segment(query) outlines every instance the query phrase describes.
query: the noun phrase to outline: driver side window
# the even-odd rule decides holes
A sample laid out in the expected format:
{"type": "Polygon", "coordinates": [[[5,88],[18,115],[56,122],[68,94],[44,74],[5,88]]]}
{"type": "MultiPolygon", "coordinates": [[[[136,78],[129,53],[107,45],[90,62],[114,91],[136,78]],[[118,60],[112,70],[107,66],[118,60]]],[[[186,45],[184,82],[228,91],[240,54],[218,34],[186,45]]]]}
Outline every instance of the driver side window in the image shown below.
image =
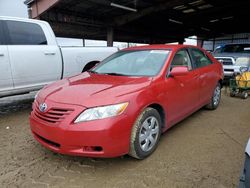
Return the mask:
{"type": "Polygon", "coordinates": [[[179,51],[175,54],[175,55],[171,63],[170,72],[172,68],[176,66],[184,66],[188,67],[189,70],[193,69],[192,68],[192,66],[190,58],[188,53],[187,50],[183,49],[179,51]]]}

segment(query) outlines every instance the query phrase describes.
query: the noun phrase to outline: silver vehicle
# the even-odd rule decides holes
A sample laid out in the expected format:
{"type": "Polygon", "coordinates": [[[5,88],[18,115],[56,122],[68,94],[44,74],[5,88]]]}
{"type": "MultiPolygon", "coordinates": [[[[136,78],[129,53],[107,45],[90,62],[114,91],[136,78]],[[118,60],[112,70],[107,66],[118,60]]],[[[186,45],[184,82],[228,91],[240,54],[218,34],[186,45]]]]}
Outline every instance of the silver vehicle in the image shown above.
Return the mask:
{"type": "Polygon", "coordinates": [[[240,73],[240,67],[249,67],[250,65],[250,44],[226,44],[226,45],[218,47],[213,54],[214,57],[223,64],[224,74],[225,78],[229,78],[233,76],[235,74],[240,73]]]}
{"type": "Polygon", "coordinates": [[[47,22],[37,20],[6,17],[0,17],[0,97],[25,93],[40,89],[45,85],[60,79],[78,74],[85,70],[86,65],[90,65],[100,61],[117,51],[118,49],[114,47],[59,47],[57,44],[56,38],[50,26],[47,22]]]}

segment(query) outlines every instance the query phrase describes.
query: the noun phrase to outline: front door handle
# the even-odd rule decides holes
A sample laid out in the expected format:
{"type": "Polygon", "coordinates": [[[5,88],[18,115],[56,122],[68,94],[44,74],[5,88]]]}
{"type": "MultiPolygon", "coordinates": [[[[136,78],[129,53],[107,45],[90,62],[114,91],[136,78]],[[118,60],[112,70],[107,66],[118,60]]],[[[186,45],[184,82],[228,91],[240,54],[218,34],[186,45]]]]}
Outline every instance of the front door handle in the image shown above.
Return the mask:
{"type": "Polygon", "coordinates": [[[0,52],[0,57],[3,57],[5,55],[1,53],[0,52]]]}
{"type": "Polygon", "coordinates": [[[44,52],[45,55],[55,55],[57,53],[53,52],[44,52]]]}
{"type": "Polygon", "coordinates": [[[205,75],[201,75],[200,78],[202,79],[206,77],[205,75]]]}

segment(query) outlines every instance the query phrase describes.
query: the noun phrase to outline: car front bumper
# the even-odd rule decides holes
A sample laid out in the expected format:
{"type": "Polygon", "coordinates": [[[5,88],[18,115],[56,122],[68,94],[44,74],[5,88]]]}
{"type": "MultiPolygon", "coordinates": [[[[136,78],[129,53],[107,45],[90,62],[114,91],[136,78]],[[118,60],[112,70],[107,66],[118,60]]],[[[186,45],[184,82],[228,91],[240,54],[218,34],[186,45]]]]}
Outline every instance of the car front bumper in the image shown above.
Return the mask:
{"type": "Polygon", "coordinates": [[[234,76],[235,74],[239,74],[240,72],[240,66],[232,65],[223,65],[224,73],[225,78],[230,78],[234,76]]]}
{"type": "Polygon", "coordinates": [[[78,107],[78,112],[74,112],[71,116],[57,124],[51,124],[38,118],[33,111],[30,116],[30,127],[33,135],[36,140],[45,147],[53,151],[58,153],[77,156],[98,157],[115,157],[123,155],[129,153],[129,144],[131,129],[134,122],[125,114],[120,115],[115,117],[92,121],[79,123],[76,124],[72,122],[75,118],[82,110],[82,108],[78,107]]]}

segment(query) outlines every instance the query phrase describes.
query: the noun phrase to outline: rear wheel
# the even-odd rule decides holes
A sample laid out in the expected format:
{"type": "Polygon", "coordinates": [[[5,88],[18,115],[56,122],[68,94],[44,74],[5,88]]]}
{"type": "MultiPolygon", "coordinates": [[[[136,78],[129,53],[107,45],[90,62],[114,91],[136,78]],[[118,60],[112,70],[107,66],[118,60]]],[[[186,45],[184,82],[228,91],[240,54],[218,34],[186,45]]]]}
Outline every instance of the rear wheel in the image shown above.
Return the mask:
{"type": "Polygon", "coordinates": [[[234,91],[230,91],[230,97],[235,97],[236,96],[236,92],[234,91]]]}
{"type": "Polygon", "coordinates": [[[247,99],[248,97],[248,92],[247,91],[243,91],[241,94],[241,98],[243,99],[247,99]]]}
{"type": "Polygon", "coordinates": [[[160,115],[159,115],[158,111],[152,108],[146,108],[140,115],[133,126],[131,134],[130,147],[129,155],[135,158],[139,159],[143,159],[147,157],[151,154],[153,153],[157,146],[161,135],[161,128],[162,124],[160,115]]]}
{"type": "Polygon", "coordinates": [[[214,110],[218,107],[220,102],[221,96],[221,87],[220,83],[217,83],[217,84],[213,93],[213,95],[211,99],[209,104],[207,105],[206,106],[207,109],[214,110]]]}

